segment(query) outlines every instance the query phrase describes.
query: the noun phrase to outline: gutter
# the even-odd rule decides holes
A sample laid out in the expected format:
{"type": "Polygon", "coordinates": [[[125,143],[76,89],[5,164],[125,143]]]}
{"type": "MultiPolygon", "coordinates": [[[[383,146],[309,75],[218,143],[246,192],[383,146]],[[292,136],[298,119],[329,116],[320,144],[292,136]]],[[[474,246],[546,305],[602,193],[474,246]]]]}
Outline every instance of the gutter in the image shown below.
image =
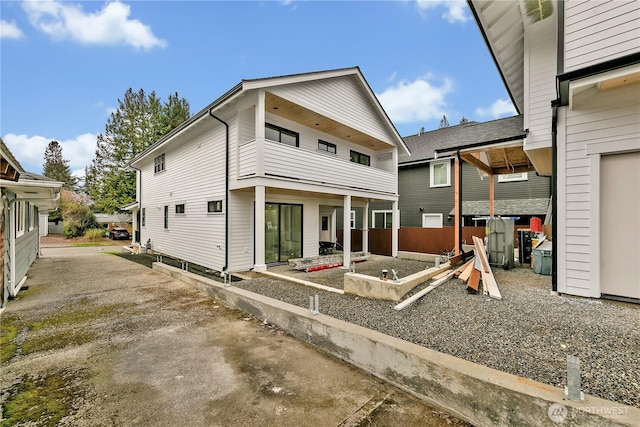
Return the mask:
{"type": "Polygon", "coordinates": [[[229,124],[213,114],[213,109],[216,108],[212,106],[208,112],[209,115],[225,126],[225,198],[224,202],[225,210],[225,264],[222,270],[221,274],[224,278],[228,274],[227,272],[229,260],[229,151],[230,145],[229,128],[229,124]]]}
{"type": "Polygon", "coordinates": [[[438,149],[434,150],[437,159],[438,154],[450,154],[474,148],[489,146],[491,145],[504,143],[522,140],[528,135],[528,128],[523,133],[518,135],[494,140],[468,144],[456,147],[455,149],[449,148],[442,149],[438,149]]]}

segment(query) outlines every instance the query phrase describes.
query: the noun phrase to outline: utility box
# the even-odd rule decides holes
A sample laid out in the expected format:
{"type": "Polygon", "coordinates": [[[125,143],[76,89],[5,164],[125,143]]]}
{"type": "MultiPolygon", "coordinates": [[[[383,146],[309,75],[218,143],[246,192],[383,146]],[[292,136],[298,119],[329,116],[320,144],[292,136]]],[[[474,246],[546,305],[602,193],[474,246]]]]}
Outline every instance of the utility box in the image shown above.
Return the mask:
{"type": "Polygon", "coordinates": [[[506,269],[510,269],[515,267],[514,254],[514,241],[515,221],[511,219],[496,218],[492,218],[487,221],[488,246],[487,251],[490,264],[502,267],[506,269]]]}
{"type": "Polygon", "coordinates": [[[553,245],[551,241],[545,241],[533,249],[534,261],[533,269],[534,273],[544,275],[552,275],[552,257],[553,245]]]}

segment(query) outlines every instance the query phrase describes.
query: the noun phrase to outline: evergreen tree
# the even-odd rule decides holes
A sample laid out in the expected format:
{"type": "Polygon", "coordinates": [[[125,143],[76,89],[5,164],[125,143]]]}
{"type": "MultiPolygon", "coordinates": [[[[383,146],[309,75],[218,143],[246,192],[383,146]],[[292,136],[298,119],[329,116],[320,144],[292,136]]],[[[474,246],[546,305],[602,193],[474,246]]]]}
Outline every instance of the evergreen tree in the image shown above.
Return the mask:
{"type": "Polygon", "coordinates": [[[45,149],[44,156],[43,175],[44,175],[51,179],[64,183],[63,187],[67,189],[73,189],[77,182],[77,178],[73,177],[69,166],[69,161],[63,158],[61,145],[57,141],[52,140],[45,149]]]}
{"type": "Polygon", "coordinates": [[[109,116],[104,132],[97,137],[97,148],[92,164],[87,170],[85,181],[85,187],[95,204],[96,210],[111,213],[116,212],[121,206],[133,202],[136,196],[135,174],[124,170],[126,163],[190,117],[189,104],[176,93],[170,96],[168,101],[163,104],[153,91],[148,96],[142,88],[136,93],[130,88],[126,92],[123,100],[118,100],[118,109],[109,116]]]}
{"type": "Polygon", "coordinates": [[[466,124],[468,123],[468,119],[467,118],[463,116],[460,121],[459,124],[466,124]]]}
{"type": "Polygon", "coordinates": [[[446,117],[446,115],[443,115],[443,117],[440,123],[440,128],[442,128],[449,127],[449,123],[446,117]]]}

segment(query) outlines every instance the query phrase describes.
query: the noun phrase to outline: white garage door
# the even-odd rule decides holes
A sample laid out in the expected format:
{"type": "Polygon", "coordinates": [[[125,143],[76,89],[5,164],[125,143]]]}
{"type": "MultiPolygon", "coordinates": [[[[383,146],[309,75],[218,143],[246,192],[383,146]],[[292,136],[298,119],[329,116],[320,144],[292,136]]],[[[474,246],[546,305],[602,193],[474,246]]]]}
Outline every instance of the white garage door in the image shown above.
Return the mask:
{"type": "Polygon", "coordinates": [[[640,243],[640,152],[601,156],[600,223],[600,257],[601,293],[611,295],[640,299],[640,251],[637,247],[640,243]]]}

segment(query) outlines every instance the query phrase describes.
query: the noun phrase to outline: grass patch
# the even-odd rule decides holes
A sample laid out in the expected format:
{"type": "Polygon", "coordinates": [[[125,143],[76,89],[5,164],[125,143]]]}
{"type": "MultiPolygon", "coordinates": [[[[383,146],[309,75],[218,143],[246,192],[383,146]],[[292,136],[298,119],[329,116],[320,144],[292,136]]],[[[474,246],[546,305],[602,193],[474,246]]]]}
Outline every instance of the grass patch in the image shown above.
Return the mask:
{"type": "Polygon", "coordinates": [[[101,246],[113,246],[112,242],[108,241],[91,241],[89,242],[82,242],[74,243],[70,244],[70,246],[75,247],[80,247],[101,246]]]}
{"type": "Polygon", "coordinates": [[[10,360],[15,354],[18,346],[13,341],[16,337],[20,329],[15,323],[15,319],[9,317],[5,317],[0,324],[0,363],[4,363],[10,360]]]}
{"type": "Polygon", "coordinates": [[[41,426],[56,426],[62,418],[74,412],[73,404],[76,397],[81,391],[77,384],[78,380],[77,374],[66,372],[61,372],[42,377],[24,376],[21,381],[8,390],[1,421],[0,427],[30,424],[41,426]]]}

